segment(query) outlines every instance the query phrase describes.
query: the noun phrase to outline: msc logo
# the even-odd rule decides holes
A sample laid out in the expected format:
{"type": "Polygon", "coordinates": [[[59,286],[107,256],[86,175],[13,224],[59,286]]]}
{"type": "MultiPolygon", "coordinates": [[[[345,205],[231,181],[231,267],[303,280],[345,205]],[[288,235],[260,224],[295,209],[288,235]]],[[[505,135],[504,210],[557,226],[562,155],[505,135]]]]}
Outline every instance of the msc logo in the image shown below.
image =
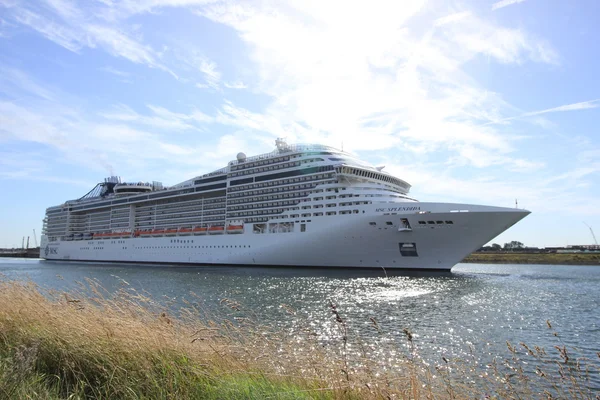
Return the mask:
{"type": "Polygon", "coordinates": [[[46,256],[48,256],[50,254],[57,254],[57,248],[50,248],[49,245],[47,245],[44,250],[45,257],[46,256]]]}

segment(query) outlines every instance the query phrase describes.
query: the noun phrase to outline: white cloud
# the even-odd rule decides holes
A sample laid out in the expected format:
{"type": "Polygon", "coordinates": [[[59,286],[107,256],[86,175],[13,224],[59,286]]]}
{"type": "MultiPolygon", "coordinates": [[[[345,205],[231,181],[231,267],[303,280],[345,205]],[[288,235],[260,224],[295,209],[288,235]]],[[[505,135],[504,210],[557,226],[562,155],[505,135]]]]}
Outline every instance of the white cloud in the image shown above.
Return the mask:
{"type": "Polygon", "coordinates": [[[212,118],[198,110],[194,110],[189,114],[176,113],[168,110],[162,107],[151,105],[146,106],[155,114],[150,116],[137,113],[126,105],[120,104],[110,111],[100,113],[101,116],[109,120],[126,122],[134,124],[139,124],[148,126],[154,129],[160,129],[175,133],[192,129],[199,129],[199,125],[211,122],[212,118]]]}
{"type": "Polygon", "coordinates": [[[81,12],[74,3],[69,0],[43,0],[43,2],[50,6],[53,10],[65,20],[68,21],[72,21],[77,20],[83,22],[85,19],[84,13],[81,12]]]}
{"type": "Polygon", "coordinates": [[[154,51],[150,46],[142,44],[122,32],[110,27],[98,25],[88,25],[85,29],[87,33],[91,35],[93,39],[92,43],[96,43],[105,49],[109,53],[115,56],[122,57],[136,63],[143,64],[166,71],[176,78],[178,78],[177,75],[159,61],[154,51]]]}
{"type": "Polygon", "coordinates": [[[115,68],[109,66],[105,66],[105,67],[99,69],[101,70],[112,74],[118,76],[127,78],[128,77],[131,75],[129,72],[122,71],[115,68]]]}
{"type": "Polygon", "coordinates": [[[441,29],[449,36],[449,41],[457,45],[462,49],[467,50],[465,56],[481,54],[492,57],[502,63],[509,64],[521,64],[528,60],[557,65],[559,58],[554,49],[544,41],[533,37],[522,29],[507,28],[496,26],[492,23],[473,16],[464,16],[461,24],[449,24],[441,29]]]}
{"type": "Polygon", "coordinates": [[[239,81],[235,81],[233,82],[225,82],[224,85],[226,88],[235,89],[245,89],[248,87],[243,82],[239,81]]]}
{"type": "Polygon", "coordinates": [[[9,9],[16,21],[38,32],[48,39],[69,50],[78,53],[84,48],[92,48],[101,47],[111,55],[124,58],[134,63],[143,64],[166,71],[174,77],[178,78],[176,74],[164,65],[160,60],[159,54],[148,45],[143,44],[124,31],[113,26],[92,22],[79,10],[75,4],[64,0],[46,0],[49,4],[51,9],[59,15],[61,21],[52,15],[48,16],[42,15],[42,10],[33,10],[25,6],[16,6],[9,9]]]}
{"type": "Polygon", "coordinates": [[[18,97],[21,93],[10,93],[14,90],[23,91],[46,100],[53,100],[54,98],[52,91],[44,87],[31,78],[31,77],[18,69],[0,65],[0,92],[10,94],[14,97],[18,97]]]}
{"type": "Polygon", "coordinates": [[[444,17],[437,18],[434,22],[434,26],[439,27],[437,26],[442,26],[450,23],[454,23],[459,21],[472,15],[470,11],[462,11],[464,12],[459,12],[448,15],[444,17]]]}
{"type": "MultiPolygon", "coordinates": [[[[501,164],[539,166],[536,162],[511,156],[513,139],[493,129],[481,128],[480,123],[500,119],[511,107],[496,95],[481,88],[462,72],[461,65],[479,55],[490,56],[503,63],[519,64],[528,61],[555,62],[556,56],[550,46],[530,36],[522,30],[499,27],[481,19],[468,10],[436,18],[424,14],[425,10],[421,2],[393,5],[376,2],[366,7],[360,4],[344,4],[344,14],[335,4],[296,2],[292,1],[285,6],[223,3],[197,8],[199,14],[214,21],[232,26],[248,45],[260,76],[258,89],[274,98],[262,118],[272,118],[280,122],[291,137],[301,141],[317,141],[339,146],[342,141],[347,149],[363,149],[382,150],[401,145],[414,151],[452,149],[457,155],[478,166],[501,164]],[[475,157],[484,149],[495,157],[475,157]],[[355,29],[359,20],[361,29],[355,29]]],[[[256,118],[244,121],[249,127],[256,118]]]]}
{"type": "Polygon", "coordinates": [[[593,100],[569,104],[551,108],[523,113],[517,116],[495,120],[483,125],[501,124],[510,121],[545,114],[558,112],[573,111],[583,110],[597,108],[600,104],[600,99],[593,100]]]}
{"type": "Polygon", "coordinates": [[[543,114],[557,112],[571,111],[588,109],[597,108],[599,105],[600,99],[596,99],[594,100],[581,102],[577,103],[569,104],[547,109],[538,111],[530,112],[525,114],[526,116],[530,116],[543,114]]]}
{"type": "Polygon", "coordinates": [[[15,20],[22,24],[26,25],[40,33],[48,39],[65,48],[73,52],[79,52],[80,49],[85,46],[85,35],[72,28],[48,19],[36,13],[26,9],[18,9],[15,13],[15,20]]]}
{"type": "Polygon", "coordinates": [[[512,5],[524,2],[526,0],[502,0],[497,2],[492,5],[492,10],[496,10],[502,8],[512,5]]]}
{"type": "Polygon", "coordinates": [[[109,6],[111,13],[109,15],[113,18],[126,18],[132,15],[153,12],[158,9],[171,7],[190,8],[217,2],[217,0],[121,0],[117,1],[107,0],[99,0],[109,6]]]}
{"type": "Polygon", "coordinates": [[[208,85],[213,88],[217,88],[219,84],[221,78],[221,74],[217,70],[217,65],[213,62],[203,58],[200,62],[199,69],[203,74],[208,85]]]}
{"type": "MultiPolygon", "coordinates": [[[[169,123],[178,128],[186,124],[167,120],[166,116],[169,112],[160,108],[154,108],[154,116],[142,116],[123,107],[120,114],[107,121],[99,121],[69,109],[59,109],[46,105],[37,105],[34,111],[7,101],[0,101],[0,138],[9,141],[35,142],[52,151],[53,157],[84,168],[112,173],[122,171],[145,171],[137,178],[145,179],[162,175],[165,165],[173,165],[180,175],[183,171],[192,174],[191,169],[205,172],[220,166],[221,159],[198,157],[198,154],[208,153],[210,146],[200,149],[183,141],[173,139],[173,129],[167,129],[167,133],[161,133],[162,128],[169,128],[169,123]]],[[[185,117],[185,120],[202,119],[202,115],[195,112],[185,117]]]]}

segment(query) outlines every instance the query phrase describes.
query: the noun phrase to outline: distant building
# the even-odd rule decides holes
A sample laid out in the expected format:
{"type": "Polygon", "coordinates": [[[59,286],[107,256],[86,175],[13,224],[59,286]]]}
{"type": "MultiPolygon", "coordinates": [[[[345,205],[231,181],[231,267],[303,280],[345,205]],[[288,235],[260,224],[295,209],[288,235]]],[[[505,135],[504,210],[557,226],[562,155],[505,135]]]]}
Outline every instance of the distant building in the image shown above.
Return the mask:
{"type": "Polygon", "coordinates": [[[572,249],[589,250],[600,250],[600,245],[593,244],[595,245],[573,245],[567,246],[566,245],[567,249],[574,248],[572,249]]]}

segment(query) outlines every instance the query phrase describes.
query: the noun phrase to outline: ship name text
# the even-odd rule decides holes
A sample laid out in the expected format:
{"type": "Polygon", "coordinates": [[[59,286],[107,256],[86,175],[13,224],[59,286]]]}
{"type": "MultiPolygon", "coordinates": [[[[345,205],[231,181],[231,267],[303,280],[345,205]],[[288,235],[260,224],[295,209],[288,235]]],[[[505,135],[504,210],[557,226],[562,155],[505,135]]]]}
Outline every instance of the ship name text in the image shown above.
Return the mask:
{"type": "Polygon", "coordinates": [[[376,208],[375,212],[389,212],[408,211],[418,211],[420,210],[420,206],[410,206],[406,207],[401,207],[381,208],[376,208]]]}

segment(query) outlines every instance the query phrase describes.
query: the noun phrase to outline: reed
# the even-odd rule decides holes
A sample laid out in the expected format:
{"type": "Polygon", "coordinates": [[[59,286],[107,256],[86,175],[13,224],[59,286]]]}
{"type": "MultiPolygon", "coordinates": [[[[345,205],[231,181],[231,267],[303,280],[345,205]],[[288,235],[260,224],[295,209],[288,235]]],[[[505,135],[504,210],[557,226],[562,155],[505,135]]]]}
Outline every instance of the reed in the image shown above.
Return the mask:
{"type": "MultiPolygon", "coordinates": [[[[115,293],[108,293],[97,282],[89,280],[79,290],[65,293],[44,290],[30,282],[0,281],[0,399],[57,399],[80,398],[125,399],[288,399],[359,399],[380,398],[393,399],[499,398],[594,398],[592,377],[598,377],[598,360],[584,360],[565,345],[549,351],[533,346],[508,344],[507,356],[485,368],[460,360],[441,359],[439,364],[432,365],[420,358],[418,338],[408,329],[404,329],[406,343],[387,342],[395,355],[381,359],[372,342],[352,333],[342,311],[332,301],[329,305],[334,329],[333,338],[325,343],[310,327],[309,321],[293,330],[279,331],[264,325],[232,299],[223,299],[221,306],[229,312],[217,317],[200,308],[193,293],[184,306],[174,311],[174,305],[156,300],[127,286],[115,293]],[[525,371],[524,366],[535,366],[533,371],[525,371]]],[[[371,318],[370,322],[377,335],[386,335],[381,323],[371,318]]],[[[295,313],[290,307],[283,307],[289,313],[295,313]]]]}

